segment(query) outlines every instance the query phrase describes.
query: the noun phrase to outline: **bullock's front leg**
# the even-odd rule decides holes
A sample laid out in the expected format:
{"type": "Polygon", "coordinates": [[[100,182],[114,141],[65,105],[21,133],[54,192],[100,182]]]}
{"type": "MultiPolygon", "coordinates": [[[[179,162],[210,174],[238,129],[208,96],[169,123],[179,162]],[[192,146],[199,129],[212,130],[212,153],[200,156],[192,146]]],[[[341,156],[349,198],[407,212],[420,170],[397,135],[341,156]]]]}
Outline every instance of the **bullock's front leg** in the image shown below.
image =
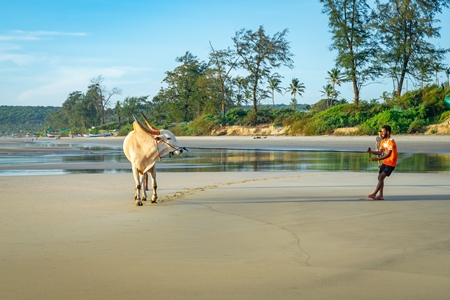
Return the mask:
{"type": "Polygon", "coordinates": [[[155,164],[148,172],[149,175],[150,173],[152,187],[153,193],[151,200],[152,203],[154,203],[156,202],[158,197],[157,196],[157,188],[156,175],[156,171],[155,164]]]}
{"type": "Polygon", "coordinates": [[[133,174],[135,181],[136,187],[136,191],[134,199],[135,199],[136,205],[137,206],[141,206],[143,205],[141,199],[141,188],[142,186],[141,181],[142,181],[141,177],[142,177],[139,172],[136,168],[133,168],[133,174]]]}

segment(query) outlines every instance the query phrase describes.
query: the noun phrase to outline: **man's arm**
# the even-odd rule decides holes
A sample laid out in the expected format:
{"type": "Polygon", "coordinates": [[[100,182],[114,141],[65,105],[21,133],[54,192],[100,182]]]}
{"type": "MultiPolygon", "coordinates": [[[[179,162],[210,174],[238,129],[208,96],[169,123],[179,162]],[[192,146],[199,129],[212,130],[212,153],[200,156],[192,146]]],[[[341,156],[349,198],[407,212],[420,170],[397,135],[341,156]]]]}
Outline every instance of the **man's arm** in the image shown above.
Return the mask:
{"type": "MultiPolygon", "coordinates": [[[[384,155],[379,157],[372,157],[371,156],[370,161],[378,161],[383,160],[391,156],[393,150],[389,150],[387,151],[386,151],[384,155]]],[[[372,151],[373,154],[376,154],[376,152],[372,151]]],[[[378,153],[377,155],[381,154],[382,153],[378,153]]],[[[377,152],[381,152],[383,151],[379,151],[377,152]]]]}
{"type": "Polygon", "coordinates": [[[381,149],[380,149],[377,151],[375,151],[371,150],[370,146],[366,151],[368,153],[378,155],[382,154],[383,150],[381,149]]]}

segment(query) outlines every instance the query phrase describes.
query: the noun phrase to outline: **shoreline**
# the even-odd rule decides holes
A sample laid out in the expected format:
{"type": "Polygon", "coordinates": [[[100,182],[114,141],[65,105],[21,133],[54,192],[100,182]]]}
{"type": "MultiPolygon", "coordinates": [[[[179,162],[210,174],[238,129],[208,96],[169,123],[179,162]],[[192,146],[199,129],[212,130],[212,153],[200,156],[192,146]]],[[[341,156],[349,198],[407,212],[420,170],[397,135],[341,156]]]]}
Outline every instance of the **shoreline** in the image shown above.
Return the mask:
{"type": "MultiPolygon", "coordinates": [[[[189,137],[182,136],[177,138],[180,145],[189,148],[211,148],[242,149],[253,150],[257,149],[266,150],[291,150],[306,151],[310,150],[319,151],[345,151],[364,152],[369,147],[373,148],[375,143],[375,136],[270,136],[258,138],[247,136],[211,136],[189,137]]],[[[75,138],[63,138],[59,139],[49,138],[40,138],[34,142],[29,138],[0,139],[0,154],[5,154],[18,151],[22,152],[41,153],[45,152],[50,153],[62,153],[75,144],[84,145],[94,145],[116,147],[122,147],[124,137],[83,138],[77,137],[75,138]],[[47,148],[33,146],[40,143],[50,143],[61,147],[45,147],[47,148]],[[15,148],[14,144],[21,144],[15,148]],[[20,146],[27,144],[26,148],[20,146]]],[[[424,135],[401,135],[397,136],[393,136],[397,143],[399,153],[431,153],[450,154],[450,136],[424,135]]]]}

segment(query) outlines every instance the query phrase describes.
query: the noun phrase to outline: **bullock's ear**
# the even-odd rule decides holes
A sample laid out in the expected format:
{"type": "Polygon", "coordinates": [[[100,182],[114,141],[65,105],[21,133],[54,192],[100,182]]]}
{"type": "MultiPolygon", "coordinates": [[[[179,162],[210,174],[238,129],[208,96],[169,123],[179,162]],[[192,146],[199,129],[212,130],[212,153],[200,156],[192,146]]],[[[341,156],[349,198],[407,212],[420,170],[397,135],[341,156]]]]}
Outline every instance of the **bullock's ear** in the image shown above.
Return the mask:
{"type": "Polygon", "coordinates": [[[161,140],[160,136],[155,136],[157,137],[154,137],[155,142],[156,141],[160,141],[161,140]]]}

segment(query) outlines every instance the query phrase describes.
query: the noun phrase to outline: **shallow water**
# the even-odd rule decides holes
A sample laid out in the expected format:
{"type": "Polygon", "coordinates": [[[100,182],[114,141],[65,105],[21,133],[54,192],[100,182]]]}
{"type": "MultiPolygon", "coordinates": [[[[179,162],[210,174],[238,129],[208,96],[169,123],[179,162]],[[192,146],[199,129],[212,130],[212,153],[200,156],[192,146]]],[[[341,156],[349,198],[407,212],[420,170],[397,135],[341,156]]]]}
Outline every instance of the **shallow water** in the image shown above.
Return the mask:
{"type": "MultiPolygon", "coordinates": [[[[369,154],[361,152],[349,152],[281,150],[244,150],[222,149],[189,149],[189,152],[180,156],[165,157],[157,163],[157,172],[217,172],[238,171],[249,172],[272,171],[351,171],[358,172],[373,171],[377,169],[377,163],[368,161],[369,154]]],[[[49,155],[37,154],[29,155],[10,154],[0,156],[0,176],[43,175],[84,173],[131,173],[130,164],[123,153],[121,147],[93,147],[58,144],[41,144],[40,147],[72,147],[75,151],[71,154],[53,154],[49,155]],[[56,168],[59,163],[67,166],[63,169],[56,168]]],[[[438,173],[450,174],[450,154],[409,154],[399,153],[399,161],[395,172],[438,173]]]]}

